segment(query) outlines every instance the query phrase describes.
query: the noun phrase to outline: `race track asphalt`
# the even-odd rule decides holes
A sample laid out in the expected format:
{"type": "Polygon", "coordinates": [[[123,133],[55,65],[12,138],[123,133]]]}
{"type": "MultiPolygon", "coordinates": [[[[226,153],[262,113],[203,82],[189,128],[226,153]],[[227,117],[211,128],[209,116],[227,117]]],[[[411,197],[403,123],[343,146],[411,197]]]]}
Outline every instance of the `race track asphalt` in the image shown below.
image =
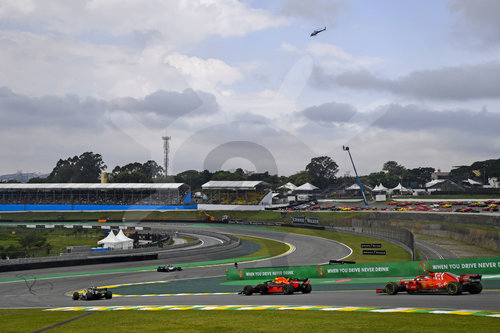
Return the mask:
{"type": "MultiPolygon", "coordinates": [[[[376,294],[374,290],[326,291],[313,290],[312,294],[276,295],[260,295],[246,296],[235,294],[132,297],[115,297],[111,299],[89,302],[72,300],[70,295],[72,291],[84,289],[93,285],[102,286],[153,281],[194,280],[208,277],[225,278],[225,268],[232,268],[234,264],[202,267],[189,267],[180,272],[158,273],[150,267],[165,264],[165,260],[148,261],[34,270],[14,272],[0,273],[0,308],[25,308],[29,307],[44,308],[93,305],[98,306],[176,305],[298,305],[370,307],[397,307],[482,310],[487,311],[500,311],[499,290],[484,290],[482,294],[472,295],[465,293],[460,296],[438,295],[409,295],[402,293],[395,296],[376,294]],[[129,272],[97,272],[104,270],[116,270],[149,266],[148,270],[129,272]],[[23,276],[30,279],[7,282],[5,280],[23,276]],[[64,277],[50,276],[63,273],[64,277]]],[[[310,265],[326,263],[331,259],[340,259],[349,255],[350,249],[340,243],[320,238],[266,230],[262,228],[237,228],[182,225],[182,229],[197,229],[278,240],[293,245],[294,251],[284,256],[254,262],[240,263],[238,267],[275,267],[293,265],[310,265]]],[[[210,255],[200,255],[174,258],[171,264],[216,260],[210,255]]],[[[230,257],[235,253],[227,252],[223,257],[230,257]]]]}

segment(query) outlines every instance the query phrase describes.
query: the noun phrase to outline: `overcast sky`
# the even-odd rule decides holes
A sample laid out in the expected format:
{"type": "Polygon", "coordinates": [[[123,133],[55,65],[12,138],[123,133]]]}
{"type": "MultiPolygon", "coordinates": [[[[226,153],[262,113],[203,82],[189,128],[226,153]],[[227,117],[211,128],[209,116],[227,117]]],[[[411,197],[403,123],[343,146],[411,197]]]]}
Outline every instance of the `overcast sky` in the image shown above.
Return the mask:
{"type": "Polygon", "coordinates": [[[90,151],[101,154],[110,171],[117,165],[153,159],[163,164],[161,136],[171,135],[170,175],[189,169],[242,169],[290,175],[304,169],[312,157],[327,155],[338,163],[341,176],[352,168],[342,145],[349,146],[359,173],[364,174],[380,171],[385,161],[393,160],[408,168],[429,167],[449,171],[453,166],[469,165],[475,161],[500,158],[500,0],[340,0],[334,1],[302,0],[263,1],[211,0],[81,0],[1,0],[0,5],[0,174],[22,172],[50,172],[58,160],[90,151]],[[326,31],[310,38],[311,31],[325,27],[326,31]]]}

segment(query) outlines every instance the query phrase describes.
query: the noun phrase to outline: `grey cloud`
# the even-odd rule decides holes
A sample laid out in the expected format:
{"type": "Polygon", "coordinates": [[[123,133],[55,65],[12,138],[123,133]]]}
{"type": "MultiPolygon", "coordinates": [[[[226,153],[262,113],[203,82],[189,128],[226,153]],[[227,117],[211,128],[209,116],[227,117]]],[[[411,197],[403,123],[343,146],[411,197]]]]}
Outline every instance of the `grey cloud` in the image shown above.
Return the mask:
{"type": "Polygon", "coordinates": [[[342,103],[330,102],[332,103],[327,103],[317,106],[312,106],[307,108],[299,113],[310,120],[328,124],[337,123],[342,123],[347,122],[357,113],[356,109],[352,106],[346,103],[342,103]]]}
{"type": "Polygon", "coordinates": [[[346,72],[336,76],[326,74],[319,68],[314,69],[312,77],[312,84],[316,87],[329,88],[336,84],[354,89],[364,89],[385,91],[397,94],[429,99],[444,100],[465,100],[487,98],[500,98],[500,63],[495,62],[475,65],[468,65],[444,68],[432,70],[415,71],[396,80],[378,78],[368,71],[346,72]]]}
{"type": "Polygon", "coordinates": [[[449,5],[451,11],[458,15],[455,26],[459,31],[459,33],[481,39],[485,43],[498,45],[500,42],[500,18],[500,1],[496,0],[452,0],[449,5]]]}
{"type": "Polygon", "coordinates": [[[74,95],[31,97],[16,93],[8,88],[4,87],[0,89],[0,119],[1,117],[0,127],[28,127],[32,126],[55,127],[64,127],[69,126],[75,128],[87,128],[92,127],[96,128],[100,126],[100,119],[104,113],[106,108],[106,102],[92,98],[81,99],[74,95]]]}
{"type": "Polygon", "coordinates": [[[392,104],[375,111],[381,116],[371,125],[384,129],[408,132],[417,131],[435,131],[444,129],[458,131],[464,133],[473,133],[483,135],[489,135],[497,137],[500,134],[498,130],[498,124],[500,124],[500,114],[491,112],[484,110],[479,112],[475,112],[466,110],[454,110],[438,111],[426,109],[413,105],[401,106],[403,105],[392,104]]]}
{"type": "Polygon", "coordinates": [[[219,106],[214,95],[208,93],[197,91],[190,89],[186,89],[181,93],[175,92],[171,92],[160,90],[147,96],[142,99],[136,99],[128,97],[115,99],[110,102],[110,110],[116,110],[125,111],[139,115],[149,112],[165,118],[174,119],[190,114],[195,115],[212,114],[219,111],[219,106]]]}
{"type": "Polygon", "coordinates": [[[287,16],[301,17],[316,21],[332,23],[337,12],[341,9],[344,4],[343,0],[330,1],[328,0],[312,0],[308,1],[298,0],[284,0],[281,5],[280,14],[287,16]]]}

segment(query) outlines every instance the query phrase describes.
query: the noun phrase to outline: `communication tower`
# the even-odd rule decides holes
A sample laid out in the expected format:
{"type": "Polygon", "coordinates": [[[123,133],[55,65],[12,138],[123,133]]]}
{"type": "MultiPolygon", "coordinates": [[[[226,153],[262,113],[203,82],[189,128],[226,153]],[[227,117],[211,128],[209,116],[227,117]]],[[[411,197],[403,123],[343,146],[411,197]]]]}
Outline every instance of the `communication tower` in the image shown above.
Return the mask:
{"type": "Polygon", "coordinates": [[[169,136],[164,136],[162,137],[163,141],[164,157],[164,161],[165,179],[168,175],[169,157],[169,140],[172,138],[169,136]]]}

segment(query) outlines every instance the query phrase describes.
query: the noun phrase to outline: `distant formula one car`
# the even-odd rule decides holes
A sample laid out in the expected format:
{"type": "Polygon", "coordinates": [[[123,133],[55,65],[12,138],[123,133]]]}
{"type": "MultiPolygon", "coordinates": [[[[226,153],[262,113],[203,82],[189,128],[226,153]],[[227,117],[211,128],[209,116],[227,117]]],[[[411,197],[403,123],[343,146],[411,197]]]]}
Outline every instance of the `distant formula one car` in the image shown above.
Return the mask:
{"type": "Polygon", "coordinates": [[[292,294],[295,292],[309,293],[312,291],[312,287],[308,278],[299,279],[295,278],[281,277],[277,277],[273,280],[270,280],[258,285],[254,287],[247,285],[240,293],[248,296],[254,293],[259,293],[263,295],[276,293],[281,294],[292,294]]]}
{"type": "Polygon", "coordinates": [[[170,265],[165,265],[161,266],[158,266],[157,271],[160,272],[164,272],[181,271],[182,269],[182,267],[178,267],[170,265]]]}
{"type": "Polygon", "coordinates": [[[472,294],[479,294],[482,290],[481,275],[477,274],[466,274],[456,275],[451,273],[443,272],[438,273],[430,272],[426,275],[420,275],[411,280],[402,280],[399,282],[391,282],[387,283],[384,289],[377,289],[376,293],[386,293],[390,295],[395,295],[399,292],[403,292],[405,291],[410,294],[429,292],[446,292],[451,295],[459,295],[463,292],[468,292],[472,294]]]}
{"type": "Polygon", "coordinates": [[[74,292],[72,298],[74,300],[95,300],[104,298],[107,299],[111,299],[112,297],[112,292],[104,288],[91,287],[80,292],[74,292]]]}

